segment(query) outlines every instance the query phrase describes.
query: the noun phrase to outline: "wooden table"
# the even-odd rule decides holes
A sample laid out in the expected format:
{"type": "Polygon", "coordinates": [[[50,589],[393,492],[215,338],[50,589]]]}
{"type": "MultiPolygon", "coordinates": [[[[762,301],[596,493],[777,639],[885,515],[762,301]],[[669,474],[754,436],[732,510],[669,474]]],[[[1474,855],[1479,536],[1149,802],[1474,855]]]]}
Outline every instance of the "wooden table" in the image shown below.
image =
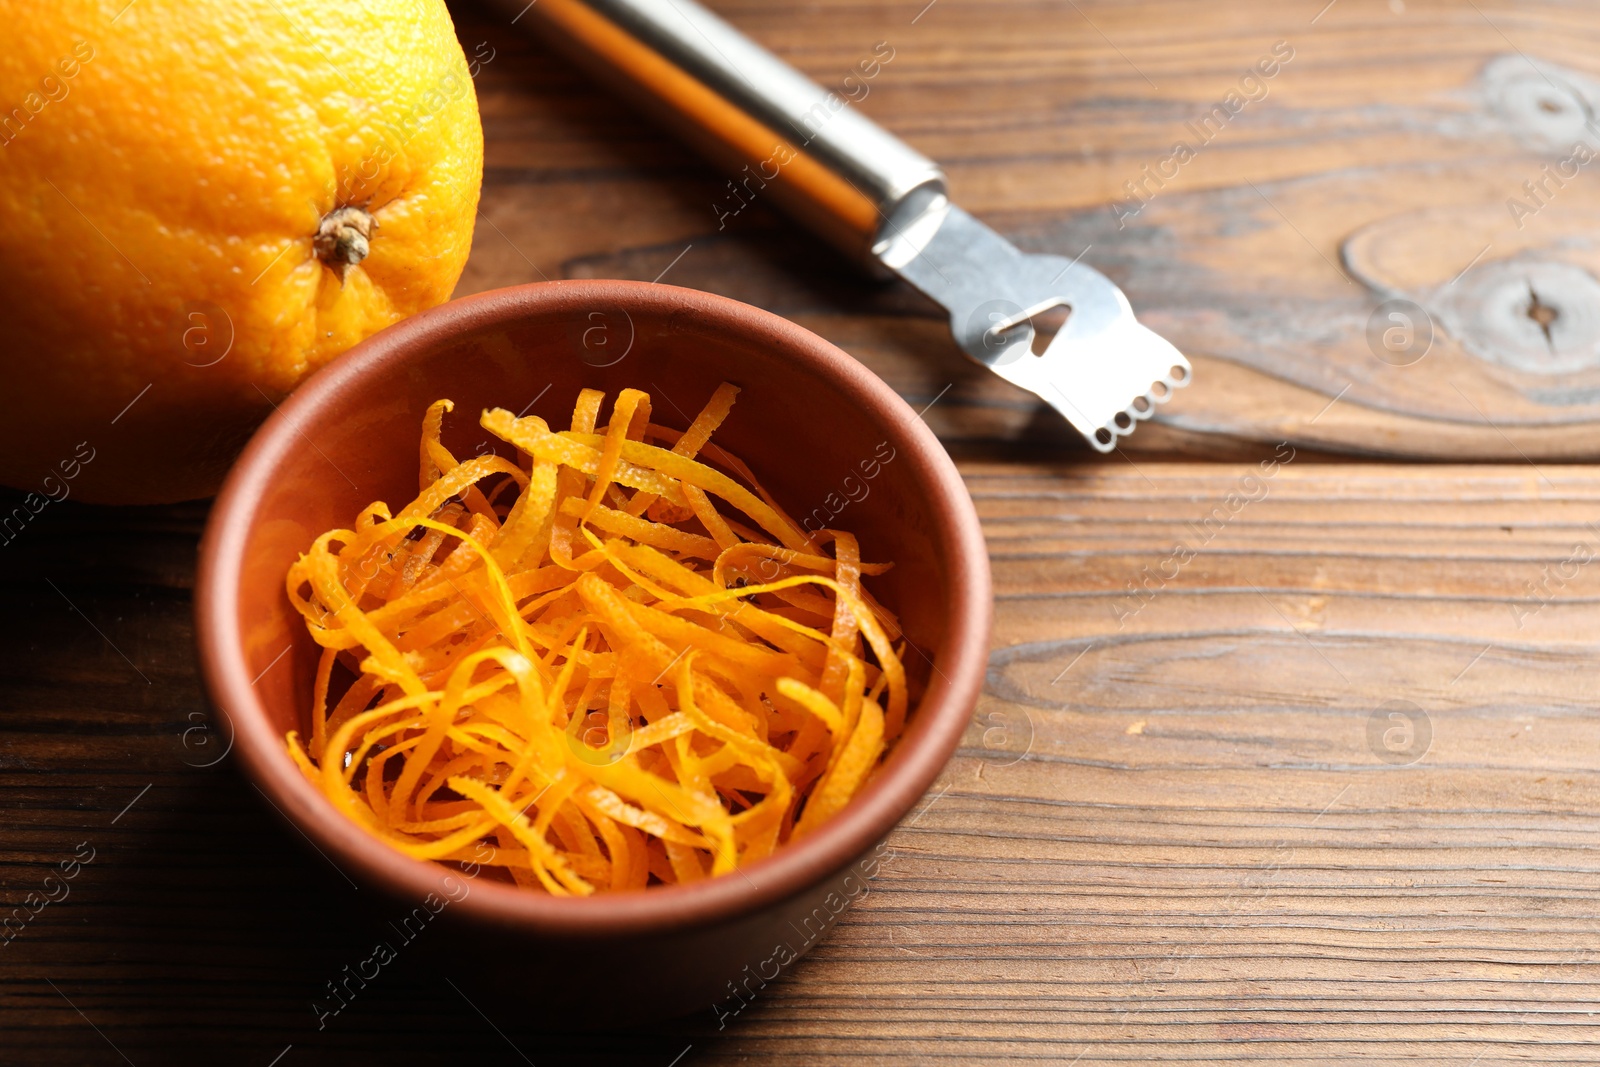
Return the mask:
{"type": "Polygon", "coordinates": [[[1552,184],[1600,103],[1600,16],[1590,4],[1485,0],[1243,0],[1233,3],[724,1],[714,6],[822,82],[833,82],[882,40],[895,51],[861,108],[948,166],[960,201],[1026,247],[1085,257],[1120,282],[1144,317],[1192,356],[1198,379],[1119,459],[1094,457],[1031,400],[962,361],[933,309],[899,286],[873,287],[757,203],[718,233],[719,177],[477,6],[454,4],[464,44],[493,50],[478,82],[489,146],[482,217],[462,293],[544,277],[623,276],[701,287],[769,307],[842,344],[917,404],[954,451],[986,525],[998,589],[992,671],[966,743],[920,810],[895,833],[880,878],[824,944],[726,1026],[712,1016],[591,1036],[537,1033],[514,1017],[485,1018],[428,965],[405,956],[321,1031],[310,1005],[345,965],[364,958],[391,909],[306,848],[227,764],[196,675],[189,598],[204,505],[116,511],[54,505],[8,547],[0,595],[0,908],[40,908],[0,949],[0,1061],[8,1063],[433,1063],[456,1051],[503,1063],[617,1063],[1244,1062],[1595,1063],[1600,999],[1600,736],[1593,679],[1600,611],[1600,469],[1600,388],[1599,177],[1590,163],[1552,184]],[[1412,301],[1415,335],[1384,346],[1385,300],[1412,301]],[[1241,80],[1281,40],[1294,54],[1271,79],[1241,80]],[[1222,101],[1226,118],[1203,145],[1188,127],[1222,101]]]}

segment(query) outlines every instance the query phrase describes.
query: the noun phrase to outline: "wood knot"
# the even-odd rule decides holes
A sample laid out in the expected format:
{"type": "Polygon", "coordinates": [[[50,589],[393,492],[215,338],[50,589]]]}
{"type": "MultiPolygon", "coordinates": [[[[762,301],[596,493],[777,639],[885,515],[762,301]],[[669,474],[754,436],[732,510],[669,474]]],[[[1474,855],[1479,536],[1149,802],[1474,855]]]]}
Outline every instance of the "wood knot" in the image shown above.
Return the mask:
{"type": "Polygon", "coordinates": [[[1550,62],[1513,54],[1497,57],[1484,68],[1480,83],[1488,104],[1515,137],[1530,147],[1541,149],[1571,148],[1575,142],[1589,139],[1586,135],[1600,107],[1600,84],[1578,72],[1550,62]]]}
{"type": "Polygon", "coordinates": [[[1559,309],[1542,302],[1537,292],[1533,290],[1530,282],[1530,302],[1526,310],[1526,314],[1537,323],[1544,335],[1547,343],[1553,349],[1554,345],[1551,327],[1557,320],[1560,315],[1559,309]]]}
{"type": "Polygon", "coordinates": [[[1519,257],[1479,265],[1445,293],[1439,309],[1448,329],[1478,358],[1522,371],[1545,375],[1568,374],[1600,367],[1600,280],[1579,265],[1555,260],[1536,260],[1519,257]]]}

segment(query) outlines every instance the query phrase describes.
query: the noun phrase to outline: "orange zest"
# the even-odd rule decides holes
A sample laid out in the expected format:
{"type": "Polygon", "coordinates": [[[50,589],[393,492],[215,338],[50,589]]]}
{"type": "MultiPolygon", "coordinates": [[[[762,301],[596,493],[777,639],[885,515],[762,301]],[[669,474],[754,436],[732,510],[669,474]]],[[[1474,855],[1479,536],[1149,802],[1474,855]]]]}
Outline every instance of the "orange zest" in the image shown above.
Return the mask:
{"type": "Polygon", "coordinates": [[[751,864],[831,818],[861,789],[905,726],[909,697],[896,620],[860,584],[891,565],[862,562],[856,537],[842,530],[806,531],[789,518],[740,461],[709,442],[732,409],[738,389],[724,383],[685,432],[654,425],[649,394],[622,389],[602,427],[603,393],[582,390],[568,432],[494,408],[480,422],[512,453],[457,460],[439,439],[450,401],[437,401],[423,417],[418,497],[395,513],[380,501],[361,511],[351,528],[323,533],[289,570],[287,590],[321,652],[309,736],[287,735],[291,758],[339,810],[381,840],[415,858],[491,870],[523,887],[576,896],[698,881],[751,864]]]}

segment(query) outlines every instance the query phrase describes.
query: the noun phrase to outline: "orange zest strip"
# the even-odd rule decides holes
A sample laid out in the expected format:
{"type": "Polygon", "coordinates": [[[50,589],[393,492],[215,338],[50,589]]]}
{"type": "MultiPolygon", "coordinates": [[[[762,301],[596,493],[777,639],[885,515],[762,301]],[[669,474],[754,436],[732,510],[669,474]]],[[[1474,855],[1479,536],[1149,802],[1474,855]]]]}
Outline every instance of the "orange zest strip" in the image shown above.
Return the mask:
{"type": "Polygon", "coordinates": [[[536,892],[575,896],[695,882],[732,873],[815,829],[851,802],[904,729],[910,698],[897,621],[862,584],[892,565],[863,562],[856,539],[846,531],[802,531],[740,460],[711,442],[732,413],[739,389],[724,383],[682,433],[654,424],[650,394],[624,388],[601,425],[607,397],[595,389],[579,393],[568,432],[494,408],[479,423],[520,454],[521,463],[491,453],[458,461],[440,440],[453,403],[439,399],[423,415],[418,453],[419,494],[396,511],[379,501],[315,540],[287,573],[287,593],[322,651],[313,682],[308,734],[288,733],[285,746],[300,771],[351,821],[408,856],[452,865],[536,892]]]}

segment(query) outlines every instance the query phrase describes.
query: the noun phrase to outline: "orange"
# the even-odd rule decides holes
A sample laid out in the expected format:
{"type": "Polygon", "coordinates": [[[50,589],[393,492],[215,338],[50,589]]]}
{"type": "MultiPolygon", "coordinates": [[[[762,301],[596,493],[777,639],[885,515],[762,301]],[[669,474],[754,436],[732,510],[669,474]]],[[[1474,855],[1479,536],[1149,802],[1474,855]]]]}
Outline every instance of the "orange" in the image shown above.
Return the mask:
{"type": "MultiPolygon", "coordinates": [[[[210,495],[250,431],[305,376],[366,336],[450,297],[468,256],[482,175],[482,139],[473,76],[442,0],[131,0],[0,0],[0,215],[0,482],[28,492],[22,508],[31,514],[63,496],[96,502],[164,502],[210,495]]],[[[26,516],[0,516],[6,534],[26,516]]]]}

